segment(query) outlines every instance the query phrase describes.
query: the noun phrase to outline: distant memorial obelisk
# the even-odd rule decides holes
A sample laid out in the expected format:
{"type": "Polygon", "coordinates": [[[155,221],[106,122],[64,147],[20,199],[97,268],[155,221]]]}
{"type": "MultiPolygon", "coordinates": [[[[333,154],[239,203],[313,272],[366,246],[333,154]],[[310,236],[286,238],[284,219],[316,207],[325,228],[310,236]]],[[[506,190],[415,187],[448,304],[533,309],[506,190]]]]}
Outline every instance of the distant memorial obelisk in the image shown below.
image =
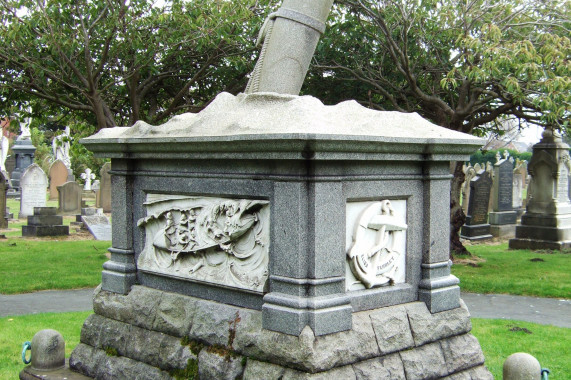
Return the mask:
{"type": "Polygon", "coordinates": [[[531,181],[528,187],[528,201],[525,212],[522,216],[520,224],[516,226],[515,238],[509,240],[509,247],[516,249],[564,249],[571,248],[571,204],[569,194],[569,176],[571,169],[571,159],[569,153],[569,145],[563,142],[560,135],[548,127],[543,133],[541,141],[533,146],[533,153],[528,166],[528,171],[531,177],[531,181]]]}
{"type": "MultiPolygon", "coordinates": [[[[29,116],[20,120],[20,134],[12,146],[12,151],[15,157],[15,167],[11,175],[11,184],[14,191],[19,192],[20,188],[20,180],[23,173],[33,162],[36,149],[31,140],[30,125],[32,120],[29,116]]],[[[26,111],[31,113],[31,108],[26,111]]]]}

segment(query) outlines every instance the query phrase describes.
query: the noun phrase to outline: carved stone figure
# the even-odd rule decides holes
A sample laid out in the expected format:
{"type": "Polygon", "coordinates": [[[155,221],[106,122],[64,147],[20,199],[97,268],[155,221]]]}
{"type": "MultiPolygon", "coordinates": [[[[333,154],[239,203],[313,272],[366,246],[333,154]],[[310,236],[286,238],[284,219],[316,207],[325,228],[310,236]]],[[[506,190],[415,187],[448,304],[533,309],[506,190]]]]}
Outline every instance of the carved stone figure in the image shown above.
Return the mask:
{"type": "Polygon", "coordinates": [[[408,228],[402,217],[396,216],[389,199],[371,204],[363,211],[355,228],[353,239],[353,244],[347,253],[350,267],[353,274],[367,288],[394,283],[394,277],[398,267],[398,257],[406,253],[398,251],[395,244],[401,236],[397,236],[408,228]]]}
{"type": "Polygon", "coordinates": [[[5,163],[7,158],[9,147],[9,142],[8,138],[3,135],[0,138],[0,171],[5,172],[6,172],[6,168],[5,163]]]}
{"type": "MultiPolygon", "coordinates": [[[[24,117],[20,123],[20,134],[17,139],[18,140],[31,140],[30,123],[31,125],[32,118],[30,117],[26,117],[25,119],[24,117]]],[[[31,111],[30,108],[29,111],[31,111]]]]}
{"type": "Polygon", "coordinates": [[[55,137],[52,142],[52,147],[53,153],[55,160],[62,160],[68,169],[71,169],[71,160],[69,154],[71,137],[70,136],[70,129],[68,125],[63,133],[55,137]]]}
{"type": "Polygon", "coordinates": [[[139,267],[145,271],[164,273],[183,278],[192,279],[262,292],[268,275],[269,247],[269,202],[261,200],[176,196],[149,194],[147,201],[147,217],[140,220],[138,226],[145,228],[146,238],[145,247],[139,259],[139,267]]]}

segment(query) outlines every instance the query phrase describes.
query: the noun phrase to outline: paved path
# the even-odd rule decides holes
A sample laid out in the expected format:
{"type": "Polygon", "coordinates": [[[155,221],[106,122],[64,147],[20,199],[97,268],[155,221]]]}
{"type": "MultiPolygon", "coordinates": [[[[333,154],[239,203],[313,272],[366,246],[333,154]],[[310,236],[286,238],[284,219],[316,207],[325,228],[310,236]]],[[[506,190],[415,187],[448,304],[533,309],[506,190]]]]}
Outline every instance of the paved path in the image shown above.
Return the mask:
{"type": "MultiPolygon", "coordinates": [[[[473,317],[482,318],[494,318],[520,320],[543,324],[549,324],[562,327],[571,328],[571,300],[551,299],[533,297],[502,295],[488,295],[469,293],[462,293],[462,297],[467,305],[473,317]]],[[[81,290],[57,291],[44,291],[33,293],[14,295],[0,295],[0,317],[47,312],[84,311],[92,310],[92,297],[93,289],[85,289],[81,290]]]]}

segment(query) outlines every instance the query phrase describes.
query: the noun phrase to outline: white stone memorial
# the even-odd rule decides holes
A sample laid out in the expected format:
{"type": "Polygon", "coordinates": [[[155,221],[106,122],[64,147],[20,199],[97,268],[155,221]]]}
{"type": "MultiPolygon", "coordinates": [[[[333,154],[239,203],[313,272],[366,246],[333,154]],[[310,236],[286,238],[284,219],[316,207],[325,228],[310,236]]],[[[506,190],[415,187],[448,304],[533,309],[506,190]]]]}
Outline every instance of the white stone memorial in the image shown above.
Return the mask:
{"type": "Polygon", "coordinates": [[[23,173],[20,181],[21,189],[21,200],[19,218],[34,215],[34,207],[45,207],[47,195],[48,179],[43,170],[36,164],[31,164],[23,173]]]}

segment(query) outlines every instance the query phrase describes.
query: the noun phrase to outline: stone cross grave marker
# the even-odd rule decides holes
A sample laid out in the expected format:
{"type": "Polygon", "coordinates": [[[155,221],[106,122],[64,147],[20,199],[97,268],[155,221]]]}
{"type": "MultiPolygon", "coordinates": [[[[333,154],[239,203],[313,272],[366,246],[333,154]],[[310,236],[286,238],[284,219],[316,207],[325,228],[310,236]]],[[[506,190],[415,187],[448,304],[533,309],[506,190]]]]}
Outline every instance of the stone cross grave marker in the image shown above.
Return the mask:
{"type": "Polygon", "coordinates": [[[486,170],[481,170],[470,182],[470,195],[465,225],[461,228],[461,237],[471,240],[479,240],[491,238],[490,229],[488,222],[488,209],[490,194],[492,183],[491,173],[486,170]]]}
{"type": "Polygon", "coordinates": [[[76,215],[81,213],[82,188],[78,183],[74,182],[66,182],[66,183],[58,187],[58,209],[57,213],[60,215],[76,215]]]}
{"type": "Polygon", "coordinates": [[[58,199],[58,187],[69,181],[68,180],[68,168],[62,160],[55,160],[51,165],[49,171],[49,199],[52,200],[58,199]]]}
{"type": "Polygon", "coordinates": [[[94,173],[93,174],[90,168],[86,168],[84,172],[84,173],[81,174],[81,178],[85,181],[83,190],[90,191],[92,190],[92,182],[96,177],[94,173]]]}
{"type": "Polygon", "coordinates": [[[34,207],[45,207],[47,194],[48,180],[46,175],[42,169],[36,164],[29,165],[22,175],[20,182],[21,190],[21,201],[19,218],[30,216],[34,214],[34,207]]]}

